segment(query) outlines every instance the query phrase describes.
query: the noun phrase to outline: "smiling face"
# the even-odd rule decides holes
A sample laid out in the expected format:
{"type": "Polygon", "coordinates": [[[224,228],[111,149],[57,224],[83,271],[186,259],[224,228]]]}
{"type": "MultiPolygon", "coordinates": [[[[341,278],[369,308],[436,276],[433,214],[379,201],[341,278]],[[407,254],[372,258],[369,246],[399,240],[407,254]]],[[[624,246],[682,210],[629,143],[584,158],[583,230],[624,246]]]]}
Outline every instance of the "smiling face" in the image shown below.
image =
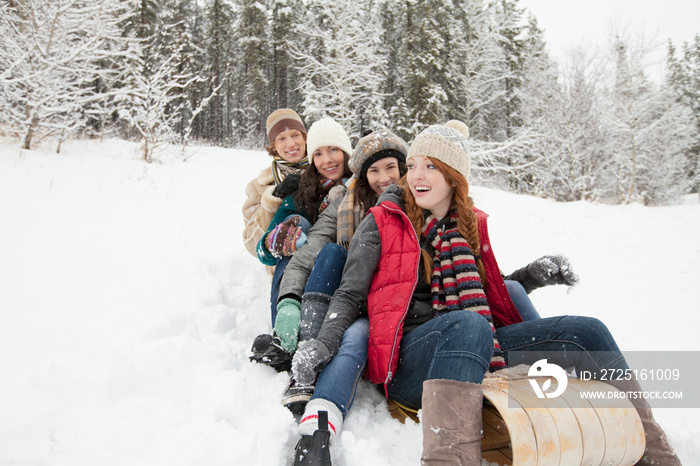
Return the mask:
{"type": "Polygon", "coordinates": [[[407,184],[415,199],[417,205],[423,209],[430,211],[436,217],[441,218],[447,215],[454,191],[454,187],[445,179],[445,177],[437,168],[428,157],[422,156],[415,156],[407,161],[408,171],[406,177],[407,184]]]}
{"type": "Polygon", "coordinates": [[[398,182],[401,177],[398,161],[395,157],[385,157],[371,164],[366,173],[367,182],[372,190],[379,196],[389,186],[398,182]]]}
{"type": "Polygon", "coordinates": [[[345,153],[340,149],[333,146],[321,146],[313,153],[313,162],[316,168],[322,177],[335,181],[341,180],[344,174],[345,160],[345,153]]]}
{"type": "Polygon", "coordinates": [[[295,163],[302,161],[306,156],[306,142],[303,134],[301,131],[294,129],[288,129],[281,132],[276,136],[274,143],[274,147],[278,155],[288,162],[295,163]]]}

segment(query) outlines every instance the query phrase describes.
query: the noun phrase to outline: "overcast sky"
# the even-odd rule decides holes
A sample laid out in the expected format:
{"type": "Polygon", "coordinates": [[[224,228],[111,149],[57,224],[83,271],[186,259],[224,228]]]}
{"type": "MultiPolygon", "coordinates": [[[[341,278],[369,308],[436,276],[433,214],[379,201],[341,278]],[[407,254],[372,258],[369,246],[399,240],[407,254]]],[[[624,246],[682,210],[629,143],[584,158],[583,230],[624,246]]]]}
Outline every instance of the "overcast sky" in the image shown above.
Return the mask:
{"type": "Polygon", "coordinates": [[[569,47],[582,43],[603,46],[613,26],[626,28],[637,37],[642,31],[647,40],[655,39],[662,44],[656,54],[656,61],[663,61],[666,54],[666,43],[670,37],[679,50],[684,41],[693,42],[695,34],[700,34],[700,0],[588,0],[584,1],[564,0],[521,0],[520,5],[525,7],[537,17],[539,27],[543,30],[552,58],[561,58],[569,47]]]}

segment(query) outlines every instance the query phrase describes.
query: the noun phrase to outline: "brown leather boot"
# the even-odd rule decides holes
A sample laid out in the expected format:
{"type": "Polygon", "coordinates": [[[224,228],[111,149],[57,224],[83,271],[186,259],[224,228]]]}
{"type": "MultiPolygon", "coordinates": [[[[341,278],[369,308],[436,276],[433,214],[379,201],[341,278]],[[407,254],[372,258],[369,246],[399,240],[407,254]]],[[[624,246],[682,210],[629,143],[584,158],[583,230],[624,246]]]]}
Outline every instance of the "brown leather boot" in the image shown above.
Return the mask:
{"type": "Polygon", "coordinates": [[[481,448],[482,412],[483,392],[482,385],[473,383],[442,379],[434,379],[423,382],[422,407],[423,451],[421,459],[422,465],[449,465],[478,466],[482,464],[481,448]]]}
{"type": "MultiPolygon", "coordinates": [[[[642,457],[636,464],[646,466],[656,465],[659,466],[681,466],[681,463],[670,444],[663,430],[655,420],[652,413],[652,409],[648,403],[644,398],[629,397],[628,399],[637,411],[639,415],[644,429],[646,444],[644,453],[642,457]]],[[[606,382],[623,392],[643,392],[642,388],[636,380],[615,380],[615,381],[606,382]]]]}

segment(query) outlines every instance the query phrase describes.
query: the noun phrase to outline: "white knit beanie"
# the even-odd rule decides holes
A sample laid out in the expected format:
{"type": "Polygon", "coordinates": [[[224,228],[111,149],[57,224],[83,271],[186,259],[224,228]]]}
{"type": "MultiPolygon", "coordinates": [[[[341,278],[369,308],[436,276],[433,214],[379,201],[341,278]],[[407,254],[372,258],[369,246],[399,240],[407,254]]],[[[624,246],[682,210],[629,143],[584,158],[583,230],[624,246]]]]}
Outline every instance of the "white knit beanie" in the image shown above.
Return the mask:
{"type": "Polygon", "coordinates": [[[326,146],[332,146],[337,147],[343,151],[348,155],[352,155],[352,146],[349,138],[343,127],[333,119],[328,117],[317,121],[309,128],[307,135],[307,151],[309,164],[313,164],[313,154],[318,148],[326,146]]]}
{"type": "Polygon", "coordinates": [[[431,125],[419,134],[410,146],[407,161],[413,156],[425,156],[439,160],[458,171],[468,180],[470,171],[469,131],[467,125],[460,121],[451,120],[444,125],[431,125]]]}

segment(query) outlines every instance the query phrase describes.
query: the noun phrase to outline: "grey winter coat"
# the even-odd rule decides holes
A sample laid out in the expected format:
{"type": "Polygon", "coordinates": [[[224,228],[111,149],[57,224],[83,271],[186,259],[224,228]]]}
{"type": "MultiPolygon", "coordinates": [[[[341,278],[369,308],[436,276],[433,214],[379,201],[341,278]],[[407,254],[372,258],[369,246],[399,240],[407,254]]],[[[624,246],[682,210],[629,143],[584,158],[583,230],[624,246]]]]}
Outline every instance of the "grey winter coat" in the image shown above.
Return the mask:
{"type": "MultiPolygon", "coordinates": [[[[381,256],[381,246],[380,233],[374,215],[370,212],[362,221],[355,232],[350,243],[348,254],[340,285],[334,294],[320,332],[317,339],[327,347],[331,355],[335,355],[339,348],[343,334],[365,308],[370,287],[381,256]]],[[[404,334],[434,316],[431,307],[429,285],[425,284],[422,273],[419,278],[419,285],[415,292],[404,327],[404,334]]],[[[402,205],[399,187],[391,187],[380,196],[379,202],[389,200],[402,205]]]]}
{"type": "Polygon", "coordinates": [[[317,255],[324,245],[336,242],[337,234],[337,223],[338,209],[343,198],[342,194],[330,203],[307,234],[307,241],[292,257],[286,268],[281,282],[279,295],[280,299],[287,297],[294,297],[300,300],[317,255]]]}

